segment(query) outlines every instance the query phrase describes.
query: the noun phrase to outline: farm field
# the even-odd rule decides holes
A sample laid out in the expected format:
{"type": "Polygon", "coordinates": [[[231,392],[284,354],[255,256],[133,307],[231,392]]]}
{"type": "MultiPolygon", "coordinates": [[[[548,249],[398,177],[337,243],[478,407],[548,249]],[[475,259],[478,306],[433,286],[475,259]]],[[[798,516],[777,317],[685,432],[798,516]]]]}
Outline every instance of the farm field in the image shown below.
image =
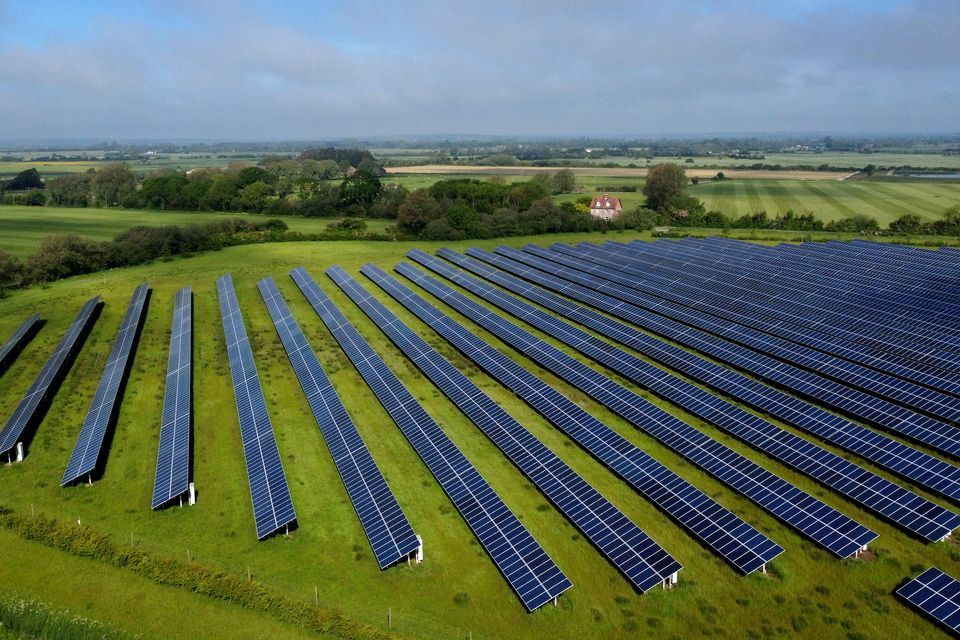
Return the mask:
{"type": "MultiPolygon", "coordinates": [[[[791,209],[796,213],[813,212],[820,220],[828,221],[859,214],[874,217],[882,228],[903,214],[912,213],[926,220],[935,220],[947,209],[960,203],[960,183],[847,181],[839,182],[823,182],[780,180],[726,180],[717,182],[707,181],[689,187],[689,193],[703,201],[707,211],[716,210],[731,218],[764,210],[772,217],[791,209]]],[[[620,197],[624,208],[632,208],[644,203],[643,193],[610,191],[611,195],[620,197]]],[[[584,195],[594,195],[597,191],[586,186],[583,194],[563,194],[557,199],[573,201],[584,195]]],[[[606,180],[592,179],[598,185],[615,180],[611,178],[606,180]]]]}
{"type": "MultiPolygon", "coordinates": [[[[524,176],[528,178],[539,173],[552,173],[562,168],[568,168],[577,176],[593,176],[607,178],[615,177],[624,178],[643,178],[648,171],[647,167],[629,167],[565,166],[561,165],[549,167],[458,165],[431,165],[386,168],[387,174],[421,175],[502,176],[524,176]]],[[[772,172],[766,170],[732,169],[724,172],[730,178],[753,179],[783,179],[824,181],[829,180],[842,180],[853,174],[847,171],[823,171],[793,170],[772,172]]],[[[707,179],[716,176],[716,170],[686,168],[686,176],[707,179]]]]}
{"type": "MultiPolygon", "coordinates": [[[[223,168],[234,162],[244,162],[257,163],[265,153],[237,154],[218,154],[214,153],[194,154],[159,154],[148,160],[133,160],[125,161],[136,173],[147,173],[164,169],[182,171],[191,169],[208,167],[223,168]]],[[[36,168],[44,178],[48,179],[76,173],[82,173],[90,169],[97,169],[115,161],[91,160],[30,160],[25,158],[49,155],[45,153],[36,152],[31,154],[11,154],[24,156],[23,160],[14,160],[0,161],[0,179],[9,178],[27,169],[36,168]]],[[[82,152],[60,151],[60,155],[78,155],[82,152]]]]}
{"type": "MultiPolygon", "coordinates": [[[[188,549],[196,560],[243,576],[248,565],[256,579],[289,597],[312,603],[316,586],[320,602],[374,627],[385,628],[388,608],[400,637],[544,638],[689,637],[693,628],[702,636],[757,637],[937,638],[942,632],[894,598],[891,591],[908,577],[932,564],[960,574],[960,550],[953,541],[927,546],[804,477],[665,402],[651,400],[880,534],[864,560],[838,561],[737,494],[558,379],[542,371],[465,318],[445,308],[448,313],[786,548],[767,573],[742,577],[510,393],[465,360],[432,331],[356,272],[368,260],[389,271],[413,245],[432,253],[440,243],[275,243],[228,250],[80,277],[14,293],[0,301],[0,336],[7,336],[24,317],[39,311],[49,321],[0,380],[0,416],[7,417],[84,300],[101,292],[107,303],[56,397],[22,464],[0,467],[0,504],[22,515],[36,512],[86,525],[162,557],[183,559],[188,549]],[[623,578],[446,398],[441,395],[322,272],[336,261],[685,565],[677,588],[637,595],[623,578]],[[575,585],[558,604],[527,614],[455,510],[286,273],[303,264],[502,497],[575,585]],[[255,285],[258,279],[273,275],[426,548],[424,564],[379,570],[255,285]],[[289,536],[256,541],[214,280],[232,271],[301,527],[289,536]],[[198,505],[152,513],[150,505],[174,291],[188,283],[194,286],[195,331],[195,478],[198,505]],[[153,292],[102,480],[88,486],[61,488],[57,485],[133,287],[149,279],[153,292]]],[[[453,248],[612,239],[624,241],[647,236],[628,232],[545,236],[449,244],[453,248]]],[[[10,539],[20,566],[49,566],[57,554],[0,533],[0,544],[10,539]]],[[[91,615],[128,630],[141,611],[136,602],[113,614],[102,613],[103,600],[89,595],[91,615]]],[[[144,586],[144,601],[165,609],[181,606],[182,591],[144,586]]],[[[92,568],[102,592],[127,588],[129,574],[92,568]]],[[[33,580],[20,594],[50,601],[60,598],[54,586],[33,580]]],[[[16,572],[0,571],[0,593],[15,591],[16,572]]],[[[80,596],[63,597],[66,608],[87,607],[80,596]]],[[[214,604],[210,623],[229,605],[214,604]]],[[[263,635],[281,634],[266,621],[263,635]]]]}
{"type": "MultiPolygon", "coordinates": [[[[219,219],[251,216],[258,220],[265,220],[271,217],[239,213],[203,212],[179,212],[139,210],[8,206],[0,206],[0,248],[22,258],[31,255],[45,235],[60,233],[73,233],[96,240],[109,240],[124,231],[136,226],[186,225],[219,219]]],[[[286,222],[291,230],[306,233],[319,233],[325,231],[327,225],[336,220],[332,218],[307,218],[299,216],[281,217],[286,222]]],[[[381,232],[394,221],[382,219],[365,219],[370,231],[381,232]]]]}
{"type": "Polygon", "coordinates": [[[869,164],[873,164],[878,167],[891,167],[908,166],[924,168],[943,168],[960,169],[960,154],[946,155],[942,153],[922,152],[912,153],[883,152],[871,153],[835,152],[827,152],[765,153],[763,159],[744,159],[725,157],[691,156],[658,157],[651,159],[614,156],[599,158],[594,161],[599,164],[612,163],[625,166],[631,164],[641,167],[664,162],[676,162],[686,167],[748,167],[754,164],[780,165],[786,168],[802,166],[814,166],[825,165],[840,167],[862,168],[869,164]],[[694,162],[687,162],[688,158],[694,162]]]}

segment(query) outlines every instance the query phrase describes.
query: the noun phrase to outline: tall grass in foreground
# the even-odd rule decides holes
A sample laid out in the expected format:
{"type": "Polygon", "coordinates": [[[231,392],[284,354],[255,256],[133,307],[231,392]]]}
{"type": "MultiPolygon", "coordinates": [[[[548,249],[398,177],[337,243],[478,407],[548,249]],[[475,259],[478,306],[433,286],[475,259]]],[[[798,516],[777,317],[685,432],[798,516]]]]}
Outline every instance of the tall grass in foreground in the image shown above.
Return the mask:
{"type": "Polygon", "coordinates": [[[12,632],[13,637],[33,638],[41,640],[123,640],[134,637],[109,628],[98,622],[76,615],[64,610],[56,610],[42,602],[11,597],[0,596],[0,630],[12,632]]]}

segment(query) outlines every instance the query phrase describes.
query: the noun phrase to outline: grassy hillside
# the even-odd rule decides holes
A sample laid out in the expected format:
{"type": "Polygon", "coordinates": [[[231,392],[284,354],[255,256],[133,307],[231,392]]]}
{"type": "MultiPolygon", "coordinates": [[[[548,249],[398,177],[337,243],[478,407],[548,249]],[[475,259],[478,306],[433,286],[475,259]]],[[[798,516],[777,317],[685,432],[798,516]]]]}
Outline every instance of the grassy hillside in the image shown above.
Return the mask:
{"type": "MultiPolygon", "coordinates": [[[[250,214],[207,212],[179,212],[113,209],[0,206],[0,248],[24,258],[33,252],[43,236],[56,233],[74,233],[97,240],[108,240],[120,233],[135,226],[183,225],[208,221],[221,218],[244,217],[250,214]]],[[[307,218],[296,216],[282,217],[291,230],[307,233],[321,233],[334,219],[327,218],[307,218]]],[[[369,231],[381,231],[394,221],[368,218],[367,223],[369,231]]],[[[254,216],[258,220],[265,220],[268,216],[254,216]]]]}
{"type": "MultiPolygon", "coordinates": [[[[874,560],[839,561],[553,376],[547,375],[464,318],[452,315],[544,378],[608,424],[787,548],[767,575],[740,576],[526,406],[463,359],[426,326],[375,289],[370,289],[685,565],[677,589],[639,595],[456,408],[433,387],[322,273],[336,261],[353,274],[368,260],[390,270],[410,244],[343,242],[243,246],[199,256],[87,276],[15,293],[0,302],[0,336],[7,336],[26,315],[40,311],[49,322],[0,381],[0,418],[6,419],[85,298],[101,292],[107,304],[21,464],[0,467],[0,502],[22,514],[36,511],[67,520],[78,520],[122,542],[134,537],[138,546],[160,556],[184,559],[189,548],[192,557],[242,575],[249,566],[255,578],[294,598],[312,603],[316,585],[321,602],[369,624],[385,628],[388,608],[392,610],[394,630],[409,637],[535,638],[690,637],[691,630],[702,636],[755,637],[933,638],[941,634],[930,624],[905,608],[890,594],[905,577],[932,564],[960,574],[960,552],[953,542],[927,546],[677,409],[666,407],[720,440],[878,531],[874,560]],[[472,534],[287,275],[290,269],[304,264],[532,532],[575,585],[554,607],[527,614],[472,534]],[[277,281],[416,530],[425,540],[424,564],[379,570],[257,291],[255,282],[268,274],[277,281]],[[233,273],[301,527],[290,536],[256,541],[214,280],[228,270],[233,273]],[[197,506],[152,513],[150,504],[174,291],[190,282],[195,291],[195,478],[199,496],[197,506]],[[58,484],[133,287],[149,279],[154,291],[103,478],[92,485],[61,489],[58,484]]],[[[85,601],[41,580],[22,581],[9,567],[0,573],[0,589],[76,609],[85,601]]],[[[117,627],[136,628],[143,612],[132,604],[109,614],[92,594],[90,612],[117,627]]],[[[52,563],[48,550],[19,542],[11,547],[0,537],[4,549],[14,548],[21,572],[52,563]]],[[[91,579],[103,593],[128,589],[126,573],[89,568],[91,579]]],[[[146,588],[144,598],[162,610],[183,606],[180,591],[146,588]]],[[[583,235],[512,239],[511,244],[580,240],[583,235]]],[[[88,565],[69,561],[69,572],[86,575],[88,565]]],[[[198,623],[196,637],[218,635],[198,623]]],[[[626,233],[591,237],[629,239],[640,236],[626,233]]],[[[417,242],[430,252],[440,245],[417,242]]],[[[143,626],[144,636],[163,635],[143,626]]]]}

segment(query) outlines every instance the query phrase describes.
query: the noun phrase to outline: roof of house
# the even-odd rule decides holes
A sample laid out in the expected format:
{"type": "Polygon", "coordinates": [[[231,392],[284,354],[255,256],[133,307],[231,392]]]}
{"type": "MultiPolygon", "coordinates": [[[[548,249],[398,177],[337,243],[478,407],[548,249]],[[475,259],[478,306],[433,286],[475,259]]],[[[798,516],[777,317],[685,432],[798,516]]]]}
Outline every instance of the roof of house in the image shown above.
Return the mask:
{"type": "Polygon", "coordinates": [[[615,197],[610,197],[608,193],[602,196],[597,196],[592,199],[590,206],[591,209],[605,209],[618,210],[623,209],[619,198],[615,197]]]}

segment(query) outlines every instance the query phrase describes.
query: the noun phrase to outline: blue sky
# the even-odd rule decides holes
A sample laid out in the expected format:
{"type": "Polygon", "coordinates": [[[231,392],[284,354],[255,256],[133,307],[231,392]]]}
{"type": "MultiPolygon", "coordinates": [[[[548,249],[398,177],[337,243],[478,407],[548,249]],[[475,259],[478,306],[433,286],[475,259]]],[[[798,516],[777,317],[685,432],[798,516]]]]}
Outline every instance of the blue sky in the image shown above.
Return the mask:
{"type": "Polygon", "coordinates": [[[795,1],[713,0],[606,2],[545,1],[329,2],[259,2],[251,0],[50,1],[0,1],[0,138],[201,138],[243,140],[302,139],[420,133],[582,135],[772,132],[960,132],[960,3],[956,0],[795,1]]]}

